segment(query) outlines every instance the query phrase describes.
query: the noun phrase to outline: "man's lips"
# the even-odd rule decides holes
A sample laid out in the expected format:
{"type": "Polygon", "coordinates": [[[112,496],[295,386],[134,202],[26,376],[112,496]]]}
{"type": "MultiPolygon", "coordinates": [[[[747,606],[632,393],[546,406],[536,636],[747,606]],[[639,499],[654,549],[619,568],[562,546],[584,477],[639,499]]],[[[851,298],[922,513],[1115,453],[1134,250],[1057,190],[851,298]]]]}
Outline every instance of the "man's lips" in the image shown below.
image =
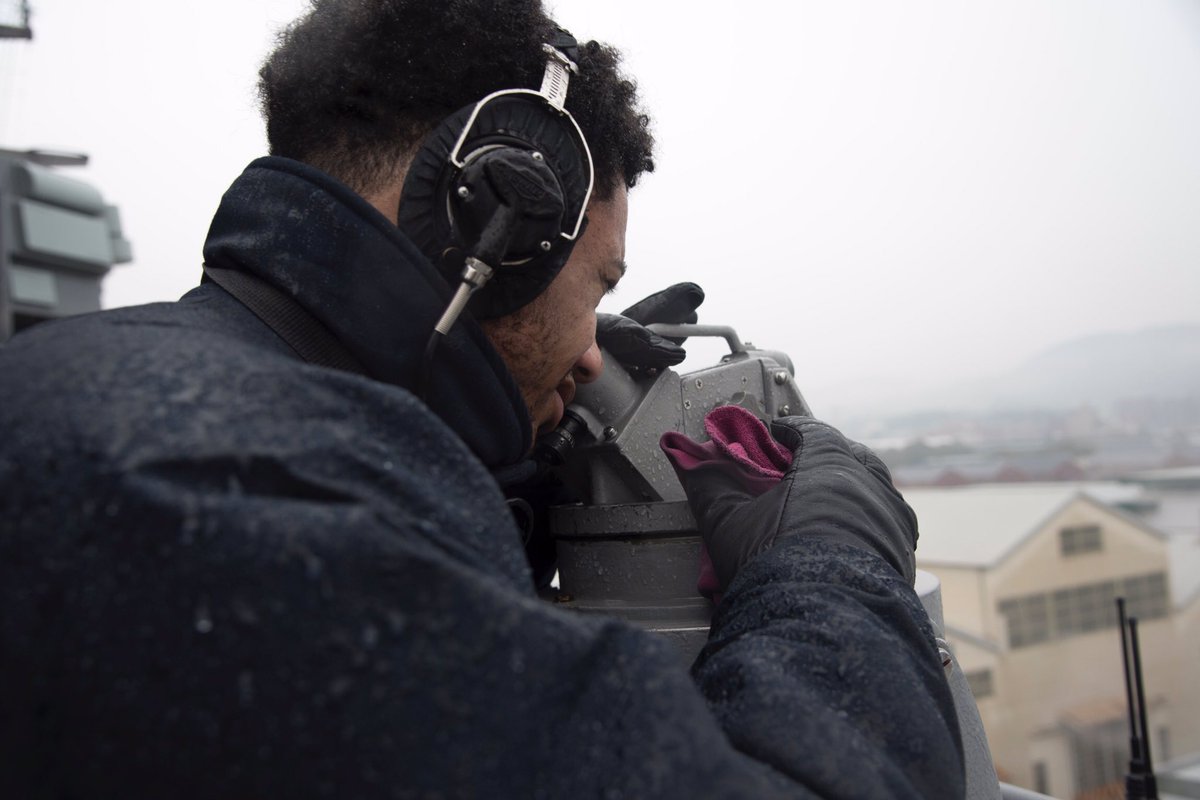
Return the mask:
{"type": "Polygon", "coordinates": [[[554,405],[550,421],[546,424],[546,429],[552,429],[557,426],[564,416],[565,409],[572,401],[576,393],[576,387],[573,380],[567,379],[560,383],[556,389],[553,398],[554,405]]]}
{"type": "Polygon", "coordinates": [[[572,402],[576,394],[576,386],[574,380],[569,379],[561,382],[556,390],[562,401],[564,408],[572,402]]]}

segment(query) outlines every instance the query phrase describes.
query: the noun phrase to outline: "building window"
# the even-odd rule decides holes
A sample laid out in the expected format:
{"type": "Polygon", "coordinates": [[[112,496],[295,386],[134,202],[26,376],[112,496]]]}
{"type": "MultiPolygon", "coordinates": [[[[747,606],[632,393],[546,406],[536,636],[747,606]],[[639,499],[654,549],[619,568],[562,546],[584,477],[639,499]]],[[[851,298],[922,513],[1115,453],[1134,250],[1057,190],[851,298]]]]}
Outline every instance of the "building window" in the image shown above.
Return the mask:
{"type": "Polygon", "coordinates": [[[1162,618],[1168,614],[1168,597],[1165,573],[1154,573],[1146,575],[1129,578],[1122,582],[1122,590],[1127,599],[1127,606],[1129,615],[1142,619],[1162,618]]]}
{"type": "Polygon", "coordinates": [[[1049,791],[1048,771],[1045,762],[1034,762],[1032,769],[1033,787],[1035,792],[1048,795],[1049,791]]]}
{"type": "Polygon", "coordinates": [[[1119,791],[1123,786],[1123,778],[1128,765],[1128,741],[1123,719],[1097,725],[1069,730],[1069,741],[1077,795],[1111,796],[1102,792],[1111,790],[1113,796],[1121,796],[1119,791]]]}
{"type": "Polygon", "coordinates": [[[1117,583],[1110,581],[1053,592],[1056,632],[1058,637],[1087,633],[1116,625],[1117,621],[1115,602],[1117,595],[1117,583]]]}
{"type": "Polygon", "coordinates": [[[1100,525],[1085,525],[1065,527],[1060,530],[1060,538],[1061,552],[1063,556],[1070,556],[1090,552],[1097,552],[1102,549],[1100,525]]]}
{"type": "Polygon", "coordinates": [[[1122,580],[1102,582],[1004,600],[998,603],[998,612],[1007,618],[1009,647],[1018,648],[1117,626],[1115,597],[1126,596],[1128,613],[1141,619],[1165,618],[1169,612],[1167,575],[1161,572],[1130,577],[1122,580]]]}
{"type": "Polygon", "coordinates": [[[965,678],[973,696],[977,699],[988,697],[994,694],[993,676],[991,669],[984,669],[965,673],[965,678]]]}
{"type": "Polygon", "coordinates": [[[1007,617],[1010,647],[1017,648],[1040,643],[1050,639],[1049,601],[1047,594],[1039,594],[1003,601],[999,605],[999,612],[1007,617]]]}

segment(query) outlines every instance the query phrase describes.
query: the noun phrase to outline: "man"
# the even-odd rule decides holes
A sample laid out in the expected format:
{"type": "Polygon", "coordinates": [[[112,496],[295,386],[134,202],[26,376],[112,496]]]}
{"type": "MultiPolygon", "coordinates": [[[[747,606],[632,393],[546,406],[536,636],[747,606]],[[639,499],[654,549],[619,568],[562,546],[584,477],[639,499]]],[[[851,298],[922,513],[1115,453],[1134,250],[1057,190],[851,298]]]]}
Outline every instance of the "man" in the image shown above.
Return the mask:
{"type": "Polygon", "coordinates": [[[752,500],[719,473],[696,471],[684,481],[725,585],[709,644],[688,676],[666,643],[615,620],[565,614],[536,598],[522,544],[494,476],[527,457],[536,432],[554,426],[577,386],[600,373],[593,309],[623,273],[626,191],[652,164],[646,122],[610,48],[581,46],[567,105],[587,137],[597,175],[585,234],[550,283],[522,307],[494,318],[463,314],[433,357],[428,387],[416,396],[426,341],[454,288],[396,226],[413,153],[441,120],[495,90],[537,86],[555,28],[536,1],[324,0],[286,32],[261,73],[272,158],[253,163],[224,196],[204,251],[210,280],[175,303],[120,310],[33,328],[4,348],[0,470],[0,795],[18,797],[954,797],[962,792],[961,746],[928,621],[910,587],[915,523],[877,459],[813,420],[788,420],[776,433],[796,456],[779,489],[752,500]],[[283,301],[347,368],[328,367],[270,313],[256,313],[245,280],[283,301]]]}

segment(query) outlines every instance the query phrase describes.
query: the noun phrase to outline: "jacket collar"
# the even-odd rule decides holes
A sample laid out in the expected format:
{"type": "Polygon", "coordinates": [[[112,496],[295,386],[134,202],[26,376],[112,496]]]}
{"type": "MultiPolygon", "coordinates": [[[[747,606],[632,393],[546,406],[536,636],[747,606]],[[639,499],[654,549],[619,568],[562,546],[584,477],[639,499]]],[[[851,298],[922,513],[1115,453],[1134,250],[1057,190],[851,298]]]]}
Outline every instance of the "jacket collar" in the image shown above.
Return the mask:
{"type": "MultiPolygon", "coordinates": [[[[450,287],[415,246],[395,226],[359,195],[329,176],[300,162],[278,157],[265,157],[252,162],[225,194],[213,220],[204,249],[205,262],[211,265],[244,270],[284,291],[327,326],[376,379],[414,391],[425,343],[451,295],[450,287]]],[[[495,468],[518,462],[531,448],[532,434],[528,412],[514,380],[478,324],[465,313],[440,345],[435,358],[429,404],[487,466],[495,468]]]]}

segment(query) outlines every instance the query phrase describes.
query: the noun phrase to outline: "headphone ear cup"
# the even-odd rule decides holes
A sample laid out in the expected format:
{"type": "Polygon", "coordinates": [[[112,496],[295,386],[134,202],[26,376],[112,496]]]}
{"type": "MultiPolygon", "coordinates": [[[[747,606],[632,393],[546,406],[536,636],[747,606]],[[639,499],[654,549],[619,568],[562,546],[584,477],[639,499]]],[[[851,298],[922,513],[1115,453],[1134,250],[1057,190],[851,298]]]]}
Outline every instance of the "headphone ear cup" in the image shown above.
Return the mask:
{"type": "MultiPolygon", "coordinates": [[[[440,264],[442,253],[450,248],[460,248],[453,238],[448,210],[444,207],[448,201],[449,186],[456,172],[449,158],[460,133],[469,120],[473,105],[459,110],[438,124],[425,139],[408,167],[398,208],[398,226],[436,266],[440,264]]],[[[445,274],[453,286],[457,283],[457,274],[445,274]]]]}
{"type": "Polygon", "coordinates": [[[477,318],[486,319],[509,314],[531,301],[549,285],[567,261],[584,225],[575,232],[575,221],[581,219],[591,186],[592,168],[587,146],[570,116],[552,107],[542,96],[534,92],[517,91],[495,95],[478,104],[463,108],[439,124],[428,136],[408,169],[398,212],[399,227],[440,270],[451,288],[458,285],[462,263],[447,263],[442,254],[453,247],[472,255],[477,243],[479,222],[468,218],[459,192],[474,190],[464,182],[476,160],[495,157],[498,148],[514,148],[533,155],[550,170],[562,194],[563,213],[558,227],[570,227],[548,237],[545,218],[524,219],[508,239],[512,245],[489,283],[473,295],[468,307],[477,318]],[[450,158],[467,124],[471,126],[457,152],[461,167],[450,158]]]}

